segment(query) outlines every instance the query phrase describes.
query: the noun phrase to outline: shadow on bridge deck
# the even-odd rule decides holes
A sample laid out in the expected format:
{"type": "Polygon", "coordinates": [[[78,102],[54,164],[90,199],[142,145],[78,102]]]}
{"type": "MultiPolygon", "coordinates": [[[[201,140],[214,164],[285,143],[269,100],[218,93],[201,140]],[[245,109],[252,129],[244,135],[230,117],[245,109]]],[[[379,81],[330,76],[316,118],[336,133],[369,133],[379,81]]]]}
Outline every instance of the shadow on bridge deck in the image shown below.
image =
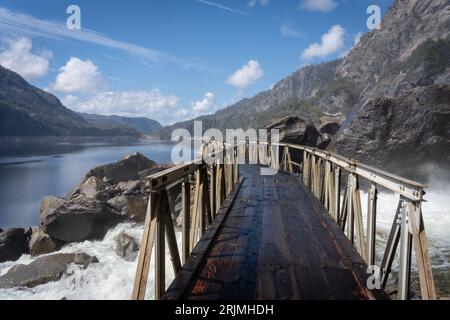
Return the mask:
{"type": "Polygon", "coordinates": [[[198,244],[192,255],[165,294],[164,299],[197,299],[201,300],[266,299],[280,300],[293,299],[320,300],[389,299],[383,290],[367,290],[366,281],[368,276],[366,272],[367,267],[352,245],[322,205],[301,183],[297,177],[281,172],[274,176],[260,176],[258,166],[242,166],[241,174],[244,178],[242,185],[235,195],[234,202],[225,202],[215,223],[198,244]]]}

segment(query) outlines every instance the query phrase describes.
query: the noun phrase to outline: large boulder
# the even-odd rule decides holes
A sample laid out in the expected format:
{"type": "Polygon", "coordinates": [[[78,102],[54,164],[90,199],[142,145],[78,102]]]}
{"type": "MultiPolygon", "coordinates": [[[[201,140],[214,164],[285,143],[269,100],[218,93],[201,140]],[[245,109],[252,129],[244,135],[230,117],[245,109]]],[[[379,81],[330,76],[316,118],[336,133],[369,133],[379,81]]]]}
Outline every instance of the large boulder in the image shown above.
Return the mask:
{"type": "Polygon", "coordinates": [[[91,176],[80,185],[75,188],[67,197],[69,199],[75,199],[79,197],[84,197],[89,199],[93,199],[97,200],[104,201],[108,198],[109,194],[108,195],[109,184],[98,178],[99,177],[91,176]]]}
{"type": "Polygon", "coordinates": [[[272,124],[265,129],[270,130],[275,129],[279,130],[279,136],[280,142],[287,143],[297,144],[302,145],[313,147],[317,147],[321,142],[321,135],[313,124],[309,121],[304,119],[297,116],[288,116],[272,124]]]}
{"type": "Polygon", "coordinates": [[[39,227],[33,229],[29,243],[29,251],[32,256],[37,256],[50,253],[58,249],[59,244],[54,240],[39,227]]]}
{"type": "Polygon", "coordinates": [[[46,283],[60,280],[64,273],[71,264],[81,265],[85,268],[91,263],[97,263],[98,259],[83,253],[75,254],[76,253],[65,254],[61,253],[42,257],[27,265],[17,265],[13,267],[4,275],[0,277],[0,288],[29,287],[31,288],[46,283]]]}
{"type": "Polygon", "coordinates": [[[29,253],[28,244],[31,234],[31,229],[16,228],[0,232],[0,263],[8,261],[15,261],[19,259],[21,255],[29,253]]]}
{"type": "Polygon", "coordinates": [[[139,244],[137,240],[124,232],[123,232],[118,236],[116,246],[116,254],[121,257],[128,261],[133,261],[137,256],[139,249],[139,244]]]}
{"type": "Polygon", "coordinates": [[[85,181],[91,177],[96,177],[101,180],[105,181],[111,184],[117,184],[120,182],[126,182],[132,180],[139,180],[139,176],[138,173],[144,170],[153,168],[157,166],[157,165],[154,161],[150,160],[140,153],[135,153],[125,157],[121,160],[115,163],[104,165],[90,170],[86,176],[84,180],[85,181]]]}
{"type": "Polygon", "coordinates": [[[124,220],[114,209],[99,201],[82,197],[70,200],[63,199],[52,196],[48,196],[43,199],[41,206],[41,222],[42,230],[53,238],[65,242],[76,242],[91,239],[101,239],[111,227],[124,220]]]}
{"type": "Polygon", "coordinates": [[[120,195],[108,200],[107,204],[115,210],[122,216],[131,220],[139,222],[143,222],[145,220],[146,212],[148,204],[148,197],[132,195],[120,195]]]}
{"type": "Polygon", "coordinates": [[[334,135],[338,132],[341,126],[341,123],[337,121],[332,120],[332,121],[325,122],[320,124],[317,129],[323,136],[324,134],[333,136],[334,135]]]}

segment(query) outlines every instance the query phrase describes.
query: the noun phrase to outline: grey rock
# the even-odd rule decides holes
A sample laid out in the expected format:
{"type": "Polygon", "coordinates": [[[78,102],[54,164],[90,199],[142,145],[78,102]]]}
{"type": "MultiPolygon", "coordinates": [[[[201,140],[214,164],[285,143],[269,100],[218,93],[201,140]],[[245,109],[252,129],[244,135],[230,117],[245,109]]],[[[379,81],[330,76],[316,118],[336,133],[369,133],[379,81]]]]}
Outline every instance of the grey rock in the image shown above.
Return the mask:
{"type": "Polygon", "coordinates": [[[315,147],[321,142],[321,136],[313,124],[307,120],[296,116],[290,116],[284,118],[277,122],[267,127],[268,130],[276,129],[279,130],[279,136],[280,142],[297,144],[315,147]]]}
{"type": "Polygon", "coordinates": [[[69,199],[74,199],[80,197],[85,197],[89,199],[94,199],[102,201],[106,200],[108,198],[108,194],[107,190],[109,186],[109,184],[100,179],[96,177],[92,176],[85,181],[74,189],[67,197],[69,199]]]}
{"type": "Polygon", "coordinates": [[[87,267],[88,264],[98,262],[96,258],[83,253],[77,254],[65,254],[61,253],[52,255],[40,257],[28,265],[17,265],[13,267],[4,275],[0,279],[0,288],[29,287],[31,288],[43,284],[60,280],[64,273],[71,264],[83,265],[83,267],[87,267]]]}
{"type": "Polygon", "coordinates": [[[325,134],[332,136],[336,134],[339,130],[341,126],[341,125],[339,122],[335,121],[331,121],[323,123],[317,127],[318,130],[322,135],[325,134]]]}
{"type": "Polygon", "coordinates": [[[386,97],[370,100],[360,111],[334,145],[333,149],[338,153],[399,174],[411,176],[409,171],[414,171],[420,163],[431,161],[447,168],[450,161],[450,85],[421,87],[411,90],[397,97],[386,97]]]}
{"type": "Polygon", "coordinates": [[[142,193],[143,184],[139,180],[137,181],[132,181],[122,182],[118,183],[117,187],[119,191],[120,192],[125,195],[127,195],[135,193],[142,193]]]}
{"type": "Polygon", "coordinates": [[[48,196],[43,199],[41,206],[41,224],[43,231],[55,239],[65,242],[76,242],[91,239],[101,239],[111,227],[124,220],[116,211],[105,204],[96,200],[88,199],[83,197],[70,200],[63,199],[52,196],[48,196]]]}
{"type": "Polygon", "coordinates": [[[47,234],[39,227],[33,229],[29,243],[29,251],[32,256],[36,256],[46,254],[53,252],[58,249],[59,245],[47,234]]]}
{"type": "Polygon", "coordinates": [[[137,256],[137,254],[139,250],[139,245],[136,239],[127,234],[123,232],[122,232],[117,239],[116,250],[117,255],[124,258],[125,260],[129,261],[133,261],[137,256]]]}
{"type": "Polygon", "coordinates": [[[148,197],[131,195],[132,196],[120,195],[108,200],[107,204],[124,217],[134,221],[141,222],[145,220],[148,202],[148,197]]]}
{"type": "Polygon", "coordinates": [[[19,259],[23,254],[29,254],[28,242],[30,238],[31,234],[31,229],[15,228],[0,232],[0,263],[8,261],[15,261],[19,259]]]}
{"type": "Polygon", "coordinates": [[[84,180],[85,181],[91,177],[96,177],[101,180],[106,181],[111,184],[117,184],[120,182],[126,182],[132,180],[139,180],[138,172],[146,169],[150,169],[157,166],[157,165],[154,161],[150,160],[140,153],[136,153],[125,156],[122,160],[115,163],[104,165],[90,170],[86,176],[84,180]]]}

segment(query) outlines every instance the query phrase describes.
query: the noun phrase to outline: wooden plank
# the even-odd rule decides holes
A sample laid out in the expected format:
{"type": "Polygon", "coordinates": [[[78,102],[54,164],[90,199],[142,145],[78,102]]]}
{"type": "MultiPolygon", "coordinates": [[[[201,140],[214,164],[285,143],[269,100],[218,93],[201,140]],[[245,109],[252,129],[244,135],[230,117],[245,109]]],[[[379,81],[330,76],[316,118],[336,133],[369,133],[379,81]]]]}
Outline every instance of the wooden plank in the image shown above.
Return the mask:
{"type": "MultiPolygon", "coordinates": [[[[210,229],[206,233],[199,243],[196,246],[179,274],[171,284],[162,298],[164,300],[177,300],[183,297],[192,284],[193,277],[197,274],[204,261],[205,256],[204,255],[212,245],[217,237],[221,228],[222,223],[227,216],[231,207],[231,204],[226,208],[221,208],[218,213],[217,217],[214,221],[210,229]]],[[[242,177],[239,182],[235,187],[234,191],[227,200],[228,202],[233,203],[239,191],[240,187],[244,180],[242,177]]]]}
{"type": "Polygon", "coordinates": [[[160,205],[160,195],[156,193],[150,194],[146,217],[142,242],[138,260],[132,299],[135,300],[144,300],[148,279],[148,275],[151,259],[151,255],[155,238],[157,219],[157,215],[160,205]]]}
{"type": "Polygon", "coordinates": [[[175,229],[173,223],[171,215],[167,215],[165,218],[166,228],[167,241],[169,250],[171,256],[171,260],[173,269],[175,276],[181,271],[181,266],[182,268],[181,262],[177,241],[175,233],[175,229]]]}
{"type": "Polygon", "coordinates": [[[414,247],[417,262],[417,266],[419,274],[422,298],[425,300],[436,300],[436,293],[429,254],[429,250],[428,241],[425,232],[423,219],[421,209],[421,204],[417,203],[409,202],[408,205],[409,216],[411,220],[411,229],[413,237],[414,247]]]}
{"type": "Polygon", "coordinates": [[[165,280],[166,282],[165,263],[165,237],[166,223],[167,215],[170,215],[170,210],[167,196],[167,192],[162,192],[160,203],[160,207],[157,213],[158,218],[156,222],[155,249],[155,300],[160,300],[165,291],[166,287],[165,280]]]}
{"type": "Polygon", "coordinates": [[[191,208],[190,185],[189,180],[190,179],[186,178],[182,185],[182,214],[183,218],[182,225],[182,263],[184,264],[187,260],[190,254],[191,248],[190,244],[191,214],[191,208]]]}

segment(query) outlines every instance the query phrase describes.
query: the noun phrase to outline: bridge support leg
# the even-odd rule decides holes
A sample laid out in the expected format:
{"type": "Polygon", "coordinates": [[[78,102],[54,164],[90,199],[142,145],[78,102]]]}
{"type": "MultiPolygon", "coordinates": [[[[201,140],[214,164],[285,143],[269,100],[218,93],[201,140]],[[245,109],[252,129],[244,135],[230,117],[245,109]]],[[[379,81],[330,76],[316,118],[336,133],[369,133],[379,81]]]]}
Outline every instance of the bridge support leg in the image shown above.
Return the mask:
{"type": "Polygon", "coordinates": [[[167,197],[167,193],[165,191],[160,194],[160,210],[156,213],[157,217],[156,226],[155,259],[155,299],[160,300],[163,295],[165,291],[165,239],[166,219],[171,219],[170,211],[167,197]]]}
{"type": "Polygon", "coordinates": [[[182,212],[183,218],[182,227],[183,231],[182,250],[182,257],[183,265],[186,261],[190,254],[190,234],[189,234],[191,219],[190,211],[191,207],[190,184],[187,177],[182,184],[182,212]]]}
{"type": "Polygon", "coordinates": [[[432,273],[431,264],[429,256],[428,241],[425,232],[420,202],[412,203],[414,202],[408,202],[409,217],[411,222],[411,227],[413,238],[415,253],[416,256],[420,282],[422,298],[428,300],[436,300],[436,295],[435,286],[432,273]]]}
{"type": "Polygon", "coordinates": [[[412,237],[409,230],[410,224],[408,213],[406,209],[407,204],[403,200],[402,204],[401,215],[400,246],[400,259],[399,264],[400,268],[399,273],[399,281],[398,300],[408,300],[410,293],[410,275],[411,263],[412,241],[412,237]]]}
{"type": "Polygon", "coordinates": [[[396,212],[391,230],[386,247],[384,256],[382,261],[381,268],[381,284],[382,288],[385,288],[391,269],[395,254],[400,238],[401,209],[402,201],[400,201],[396,212]]]}
{"type": "Polygon", "coordinates": [[[155,238],[157,219],[158,218],[157,213],[159,211],[160,203],[160,197],[158,193],[151,193],[149,199],[142,242],[138,261],[136,274],[132,298],[134,300],[143,300],[145,297],[145,292],[147,287],[148,275],[151,259],[151,254],[155,238]]]}
{"type": "Polygon", "coordinates": [[[370,189],[368,195],[368,201],[367,234],[367,264],[370,266],[375,264],[375,253],[376,227],[377,205],[378,191],[375,183],[371,183],[370,189]]]}

